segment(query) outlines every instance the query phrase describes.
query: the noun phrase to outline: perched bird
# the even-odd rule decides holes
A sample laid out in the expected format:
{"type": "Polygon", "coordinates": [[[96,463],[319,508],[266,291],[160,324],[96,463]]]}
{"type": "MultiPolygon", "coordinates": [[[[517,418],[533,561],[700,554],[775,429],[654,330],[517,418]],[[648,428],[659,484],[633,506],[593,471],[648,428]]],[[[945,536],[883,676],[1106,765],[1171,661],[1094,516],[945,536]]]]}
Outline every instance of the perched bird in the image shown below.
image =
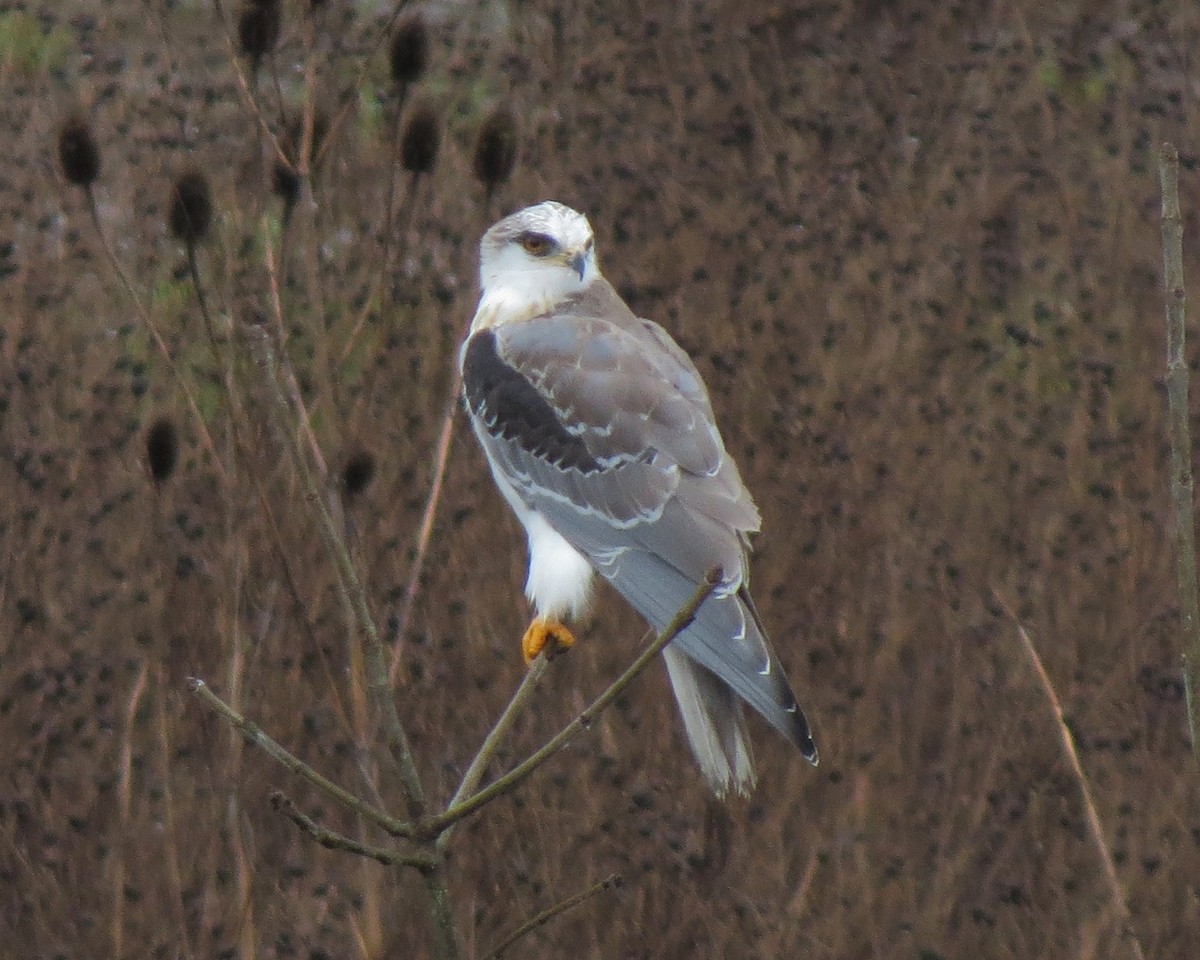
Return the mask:
{"type": "Polygon", "coordinates": [[[575,640],[562,621],[586,609],[594,573],[599,573],[658,631],[667,625],[713,568],[720,567],[724,580],[699,610],[696,618],[663,652],[689,741],[705,777],[717,796],[751,791],[756,775],[741,702],[757,711],[815,764],[818,756],[810,731],[748,591],[748,534],[759,529],[760,517],[717,428],[705,385],[691,360],[661,326],[635,316],[599,271],[591,226],[585,215],[549,200],[512,214],[492,226],[481,239],[481,299],[460,355],[466,406],[497,485],[526,530],[530,554],[526,593],[537,613],[522,643],[528,661],[548,643],[569,647],[575,640]]]}

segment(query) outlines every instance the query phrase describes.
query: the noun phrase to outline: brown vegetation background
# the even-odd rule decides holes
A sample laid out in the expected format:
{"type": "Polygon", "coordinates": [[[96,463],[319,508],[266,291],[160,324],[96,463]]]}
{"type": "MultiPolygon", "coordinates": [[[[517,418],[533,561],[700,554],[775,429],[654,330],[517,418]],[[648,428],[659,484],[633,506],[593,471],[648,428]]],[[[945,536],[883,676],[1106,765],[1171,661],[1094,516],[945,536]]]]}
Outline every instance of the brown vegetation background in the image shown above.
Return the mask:
{"type": "MultiPolygon", "coordinates": [[[[468,949],[481,951],[522,918],[615,871],[625,882],[532,935],[514,955],[589,958],[1131,957],[1047,702],[1005,606],[1027,626],[1063,702],[1146,957],[1185,958],[1200,944],[1200,773],[1191,759],[1179,676],[1180,637],[1170,542],[1156,156],[1165,137],[1180,145],[1188,274],[1196,286],[1199,7],[1189,2],[669,2],[430,4],[431,63],[408,103],[432,104],[445,132],[435,171],[415,191],[395,167],[386,47],[375,47],[387,10],[328,0],[305,22],[306,3],[285,3],[282,40],[255,84],[269,124],[301,108],[309,26],[321,110],[332,117],[364,61],[370,65],[355,107],[286,231],[284,303],[295,361],[333,477],[354,454],[371,454],[376,475],[344,512],[378,618],[399,616],[457,342],[474,306],[474,244],[497,213],[552,196],[591,215],[605,272],[636,310],[665,324],[696,358],[765,521],[753,568],[758,602],[815,726],[823,762],[815,771],[756,723],[761,783],[753,798],[715,816],[685,747],[663,672],[656,666],[530,784],[471,821],[456,838],[449,872],[468,949]],[[470,142],[493,104],[508,104],[522,129],[517,170],[489,211],[471,174],[470,142]],[[386,303],[373,294],[389,179],[395,175],[400,241],[386,303]]],[[[56,169],[57,126],[76,109],[91,119],[104,155],[97,208],[118,255],[170,341],[224,457],[229,423],[180,245],[165,228],[170,182],[190,164],[209,176],[219,219],[199,255],[209,299],[234,330],[268,305],[260,217],[280,218],[259,136],[235,78],[225,26],[208,3],[31,3],[0,3],[4,17],[23,14],[57,45],[41,60],[8,55],[0,76],[0,559],[0,953],[26,957],[227,957],[422,957],[430,947],[423,888],[411,877],[313,846],[265,802],[275,786],[343,830],[353,825],[263,756],[246,750],[186,692],[185,677],[202,676],[287,746],[348,786],[361,789],[360,692],[317,526],[241,361],[253,461],[218,473],[181,395],[104,258],[81,196],[56,169]],[[146,473],[145,430],[163,416],[181,432],[181,464],[162,485],[146,473]],[[267,487],[302,602],[291,600],[249,475],[267,487]]],[[[443,800],[520,677],[524,546],[461,419],[396,693],[430,792],[443,800]]],[[[633,656],[642,625],[606,591],[577,648],[560,663],[504,754],[510,762],[557,728],[633,656]]]]}

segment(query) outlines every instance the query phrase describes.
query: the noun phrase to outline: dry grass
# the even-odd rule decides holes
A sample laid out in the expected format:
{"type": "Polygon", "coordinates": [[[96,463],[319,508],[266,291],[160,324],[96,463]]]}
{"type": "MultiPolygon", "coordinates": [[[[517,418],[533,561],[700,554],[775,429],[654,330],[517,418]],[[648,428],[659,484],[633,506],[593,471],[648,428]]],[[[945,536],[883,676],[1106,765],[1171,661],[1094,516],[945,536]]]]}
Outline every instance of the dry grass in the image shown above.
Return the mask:
{"type": "MultiPolygon", "coordinates": [[[[412,193],[405,173],[393,185],[387,50],[364,6],[329,0],[307,26],[288,2],[281,46],[255,77],[232,70],[224,34],[208,4],[178,3],[159,24],[139,2],[35,4],[47,29],[74,38],[67,61],[8,56],[0,65],[6,157],[0,182],[0,724],[0,940],[31,956],[250,957],[425,956],[430,946],[420,881],[315,845],[266,802],[275,787],[329,826],[358,837],[354,823],[239,741],[185,691],[195,674],[319,770],[398,809],[402,787],[380,762],[334,579],[314,516],[271,428],[261,377],[230,332],[273,311],[259,224],[283,213],[269,186],[277,145],[312,143],[338,125],[283,236],[278,290],[299,388],[332,479],[355,454],[374,457],[375,477],[340,516],[378,622],[401,618],[459,338],[473,306],[474,244],[491,216],[471,175],[472,133],[497,102],[510,106],[523,134],[517,169],[493,211],[553,196],[592,215],[606,272],[637,310],[666,324],[698,358],[728,440],[763,511],[754,591],[815,724],[823,761],[815,772],[759,727],[760,786],[752,801],[716,812],[691,765],[663,676],[653,670],[537,778],[456,833],[449,872],[468,951],[482,955],[518,923],[615,872],[625,881],[532,933],[523,954],[580,957],[1103,957],[1128,955],[1070,760],[999,594],[1034,639],[1062,708],[1144,955],[1182,958],[1200,941],[1200,778],[1191,762],[1182,699],[1166,444],[1156,149],[1164,138],[1181,146],[1186,272],[1196,277],[1198,104],[1192,82],[1200,16],[1191,4],[780,3],[741,13],[731,4],[527,4],[459,10],[433,27],[429,69],[410,101],[436,105],[444,131],[436,168],[412,193]],[[92,119],[104,157],[95,193],[99,218],[182,373],[172,377],[90,229],[86,204],[55,172],[57,123],[76,108],[92,119]],[[216,369],[181,247],[165,229],[172,181],[189,164],[209,175],[218,218],[197,259],[227,369],[216,369]],[[144,466],[144,431],[167,416],[182,437],[178,469],[157,484],[144,466]],[[388,195],[408,236],[388,238],[395,274],[380,272],[388,195]],[[341,93],[365,67],[366,88],[341,121],[341,93]],[[239,457],[223,395],[232,382],[243,449],[239,457]],[[220,471],[188,405],[201,410],[220,471]],[[255,88],[267,137],[244,97],[255,88]]],[[[429,794],[444,801],[520,678],[522,547],[467,432],[458,429],[398,669],[399,705],[429,794]]],[[[607,593],[595,618],[508,740],[508,762],[558,728],[631,658],[641,624],[607,593]]]]}

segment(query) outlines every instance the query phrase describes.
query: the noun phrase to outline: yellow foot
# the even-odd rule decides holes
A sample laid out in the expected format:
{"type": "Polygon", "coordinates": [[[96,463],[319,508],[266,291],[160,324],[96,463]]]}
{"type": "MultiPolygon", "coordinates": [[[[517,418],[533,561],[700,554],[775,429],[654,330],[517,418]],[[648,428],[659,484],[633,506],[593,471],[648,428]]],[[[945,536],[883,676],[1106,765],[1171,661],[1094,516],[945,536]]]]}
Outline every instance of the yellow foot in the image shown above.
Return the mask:
{"type": "Polygon", "coordinates": [[[549,645],[546,654],[548,659],[569,648],[576,642],[573,634],[560,620],[538,618],[533,620],[523,637],[522,648],[526,662],[530,663],[549,645]]]}

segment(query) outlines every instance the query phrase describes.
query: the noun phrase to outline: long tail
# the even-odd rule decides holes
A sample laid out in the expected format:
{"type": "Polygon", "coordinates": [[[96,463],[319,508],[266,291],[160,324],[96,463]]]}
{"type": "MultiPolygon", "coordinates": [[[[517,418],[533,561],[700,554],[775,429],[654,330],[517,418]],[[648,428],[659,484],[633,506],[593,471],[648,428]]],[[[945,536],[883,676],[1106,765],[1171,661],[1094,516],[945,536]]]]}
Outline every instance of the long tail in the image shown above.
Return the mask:
{"type": "Polygon", "coordinates": [[[688,739],[706,780],[718,798],[724,798],[731,789],[742,795],[748,795],[755,785],[756,777],[752,752],[741,701],[727,684],[674,646],[667,646],[663,654],[688,739]]]}

